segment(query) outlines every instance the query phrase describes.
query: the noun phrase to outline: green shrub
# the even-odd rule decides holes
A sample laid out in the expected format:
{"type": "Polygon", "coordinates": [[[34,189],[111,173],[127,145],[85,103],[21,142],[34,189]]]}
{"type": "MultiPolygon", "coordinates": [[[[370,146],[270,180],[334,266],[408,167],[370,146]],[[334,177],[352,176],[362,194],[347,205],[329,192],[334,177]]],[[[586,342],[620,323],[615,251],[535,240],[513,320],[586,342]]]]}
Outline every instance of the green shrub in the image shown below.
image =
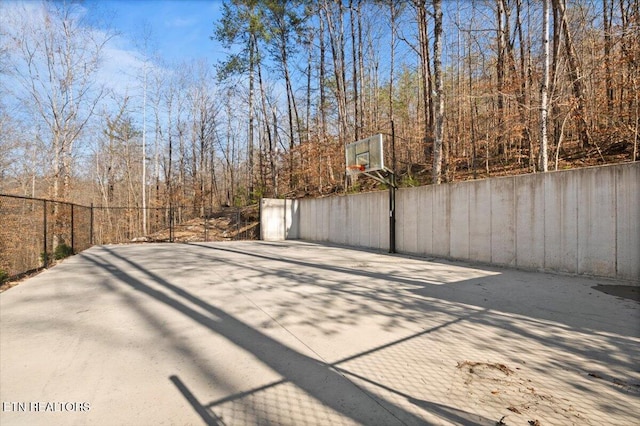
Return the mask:
{"type": "Polygon", "coordinates": [[[9,276],[8,272],[3,269],[0,269],[0,284],[2,284],[7,281],[8,281],[9,276]]]}
{"type": "Polygon", "coordinates": [[[347,193],[359,193],[361,190],[362,186],[360,182],[353,182],[349,187],[347,191],[347,193]]]}
{"type": "MultiPolygon", "coordinates": [[[[48,263],[52,263],[51,262],[53,259],[53,254],[51,253],[46,253],[46,258],[48,263]]],[[[45,262],[45,252],[41,252],[40,255],[40,261],[43,265],[45,262]]]]}
{"type": "Polygon", "coordinates": [[[414,177],[409,175],[403,177],[402,180],[401,186],[404,187],[413,187],[420,186],[420,182],[414,177]]]}
{"type": "Polygon", "coordinates": [[[65,244],[61,244],[56,247],[54,251],[54,255],[56,260],[60,260],[70,256],[74,254],[73,252],[73,248],[65,244]]]}

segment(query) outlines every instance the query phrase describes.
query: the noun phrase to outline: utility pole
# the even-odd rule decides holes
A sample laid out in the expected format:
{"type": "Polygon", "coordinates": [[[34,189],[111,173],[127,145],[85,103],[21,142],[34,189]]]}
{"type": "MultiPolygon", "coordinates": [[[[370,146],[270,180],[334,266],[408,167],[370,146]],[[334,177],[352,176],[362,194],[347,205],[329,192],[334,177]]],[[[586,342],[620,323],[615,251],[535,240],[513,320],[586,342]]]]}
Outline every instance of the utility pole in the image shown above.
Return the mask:
{"type": "Polygon", "coordinates": [[[144,67],[143,86],[143,119],[142,142],[142,203],[143,225],[143,235],[147,236],[147,221],[146,198],[146,109],[147,87],[147,63],[145,59],[144,67]]]}

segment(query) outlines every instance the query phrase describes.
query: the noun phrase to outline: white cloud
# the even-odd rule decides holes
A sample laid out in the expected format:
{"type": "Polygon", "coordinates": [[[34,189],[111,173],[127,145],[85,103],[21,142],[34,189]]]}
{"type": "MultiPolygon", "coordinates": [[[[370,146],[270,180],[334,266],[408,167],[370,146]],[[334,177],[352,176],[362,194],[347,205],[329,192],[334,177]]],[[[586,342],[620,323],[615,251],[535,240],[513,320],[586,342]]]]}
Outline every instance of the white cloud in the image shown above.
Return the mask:
{"type": "MultiPolygon", "coordinates": [[[[38,2],[4,2],[0,1],[0,48],[7,48],[6,56],[2,58],[6,72],[0,73],[0,91],[4,105],[15,110],[16,118],[20,116],[25,120],[33,123],[37,119],[32,108],[18,110],[21,98],[27,100],[24,105],[30,102],[28,93],[30,84],[27,78],[32,74],[44,79],[47,67],[45,57],[41,55],[35,59],[29,72],[22,48],[26,45],[18,40],[24,39],[33,48],[39,41],[41,31],[45,26],[45,4],[38,2]],[[24,31],[33,28],[33,32],[24,31]]],[[[107,40],[103,47],[98,68],[90,77],[92,80],[91,91],[104,87],[113,94],[104,97],[94,113],[116,109],[125,95],[133,99],[129,106],[134,110],[140,110],[142,103],[142,75],[145,64],[144,58],[138,49],[134,48],[132,40],[120,35],[115,35],[97,27],[81,27],[84,35],[89,39],[101,41],[107,40]]],[[[148,59],[146,66],[149,72],[164,71],[148,59]]],[[[36,86],[46,97],[47,89],[46,77],[41,84],[36,86]]],[[[82,18],[87,11],[82,8],[76,8],[73,15],[82,18]]],[[[83,63],[77,65],[82,67],[83,63]]]]}
{"type": "Polygon", "coordinates": [[[119,94],[130,93],[132,88],[140,85],[138,76],[139,76],[144,66],[144,62],[139,56],[138,52],[120,47],[118,38],[114,38],[104,47],[102,63],[98,75],[98,80],[119,94]]]}

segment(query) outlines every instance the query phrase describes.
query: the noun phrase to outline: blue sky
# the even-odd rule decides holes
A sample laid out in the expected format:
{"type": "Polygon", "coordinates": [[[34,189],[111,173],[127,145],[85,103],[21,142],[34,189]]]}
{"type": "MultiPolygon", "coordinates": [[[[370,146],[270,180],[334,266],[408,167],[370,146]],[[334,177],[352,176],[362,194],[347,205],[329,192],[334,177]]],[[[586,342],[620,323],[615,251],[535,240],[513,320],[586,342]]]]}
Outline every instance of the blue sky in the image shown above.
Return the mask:
{"type": "Polygon", "coordinates": [[[224,50],[218,42],[210,39],[214,32],[214,24],[219,18],[222,5],[222,0],[89,0],[83,4],[90,16],[96,17],[100,15],[109,21],[114,30],[120,32],[121,43],[130,43],[128,47],[135,51],[135,41],[142,43],[143,27],[148,26],[151,30],[151,43],[161,57],[171,62],[179,62],[183,60],[206,58],[212,63],[224,57],[224,50]]]}
{"type": "MultiPolygon", "coordinates": [[[[115,96],[108,95],[104,100],[106,106],[110,107],[114,99],[118,102],[126,96],[132,98],[131,108],[135,109],[134,114],[141,110],[142,100],[141,94],[143,61],[148,57],[153,67],[168,73],[182,62],[191,63],[204,59],[214,72],[213,65],[226,58],[226,50],[216,41],[211,39],[217,22],[221,16],[222,0],[86,0],[74,4],[75,10],[88,30],[95,35],[96,40],[103,40],[106,35],[105,28],[119,33],[103,47],[103,58],[95,78],[98,83],[95,87],[104,87],[113,91],[115,96]],[[145,25],[150,28],[150,50],[143,52],[143,37],[145,25]]],[[[21,25],[36,28],[42,24],[43,15],[41,9],[43,4],[41,0],[0,0],[0,27],[9,35],[0,41],[5,42],[10,40],[10,36],[21,34],[21,25]]],[[[19,114],[21,99],[29,99],[25,92],[25,87],[16,75],[26,75],[25,71],[21,73],[0,73],[0,95],[6,107],[19,114]]],[[[11,53],[15,59],[14,63],[18,70],[26,64],[20,60],[20,49],[13,49],[11,53]]],[[[26,111],[25,121],[33,120],[29,115],[32,111],[26,111]]],[[[46,64],[40,62],[35,68],[45,69],[46,64]]],[[[40,88],[46,90],[46,83],[40,88]]]]}

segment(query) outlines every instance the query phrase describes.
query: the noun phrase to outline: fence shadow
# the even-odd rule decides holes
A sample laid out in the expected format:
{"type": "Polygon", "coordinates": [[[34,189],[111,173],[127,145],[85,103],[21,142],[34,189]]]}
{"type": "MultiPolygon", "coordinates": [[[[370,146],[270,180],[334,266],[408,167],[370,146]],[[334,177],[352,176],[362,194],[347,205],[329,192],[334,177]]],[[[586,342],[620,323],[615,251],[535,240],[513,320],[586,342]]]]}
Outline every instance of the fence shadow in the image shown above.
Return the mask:
{"type": "MultiPolygon", "coordinates": [[[[220,401],[202,402],[176,374],[169,378],[203,420],[209,424],[224,424],[230,416],[234,416],[234,422],[240,417],[248,419],[254,416],[268,422],[287,412],[294,418],[304,420],[305,415],[318,419],[347,418],[356,423],[369,425],[412,424],[425,424],[425,420],[392,401],[370,393],[350,379],[347,370],[339,368],[339,363],[351,361],[359,356],[365,356],[387,347],[376,348],[354,357],[350,357],[337,363],[327,363],[319,355],[312,357],[290,348],[218,307],[209,303],[108,247],[101,247],[108,256],[83,255],[86,259],[110,273],[117,273],[117,281],[142,293],[186,316],[215,334],[221,336],[254,356],[262,363],[281,376],[282,380],[264,387],[229,396],[220,401]],[[155,285],[151,286],[131,273],[124,274],[109,258],[132,268],[155,285]],[[217,414],[212,410],[221,410],[223,414],[217,414]]],[[[435,403],[431,406],[440,417],[455,421],[462,413],[451,407],[440,410],[435,403]]],[[[469,419],[476,418],[478,422],[466,424],[488,425],[496,423],[471,413],[463,413],[469,419]]],[[[446,326],[445,324],[411,337],[415,338],[446,326]]],[[[204,374],[209,374],[208,367],[199,365],[204,374]]],[[[422,407],[428,407],[430,402],[423,402],[422,407]]],[[[401,344],[407,339],[394,343],[401,344]]]]}
{"type": "MultiPolygon", "coordinates": [[[[624,372],[633,369],[636,334],[628,327],[622,329],[615,318],[604,324],[589,313],[589,306],[564,316],[553,311],[571,302],[572,292],[559,292],[551,303],[545,303],[544,291],[559,291],[545,282],[547,275],[526,275],[538,280],[532,287],[515,281],[510,272],[487,269],[482,275],[452,280],[447,265],[414,260],[401,256],[382,256],[387,266],[375,268],[362,261],[362,252],[341,248],[342,260],[353,257],[353,262],[321,263],[301,252],[302,248],[331,251],[333,247],[304,243],[251,243],[254,245],[198,244],[180,245],[171,250],[157,250],[155,262],[173,266],[177,274],[169,278],[149,268],[143,258],[130,257],[125,251],[104,247],[105,256],[83,255],[113,275],[117,281],[142,293],[184,315],[247,352],[281,376],[281,380],[237,393],[232,391],[222,399],[211,400],[182,380],[171,380],[200,416],[215,424],[223,424],[228,418],[251,423],[254,418],[277,419],[283,409],[300,418],[306,413],[330,421],[333,412],[359,423],[377,424],[371,413],[390,422],[399,420],[408,424],[424,424],[425,420],[415,410],[449,421],[467,424],[493,424],[497,421],[431,399],[428,394],[409,390],[425,388],[413,378],[401,378],[402,366],[418,353],[428,357],[434,356],[425,336],[450,329],[457,334],[461,326],[491,330],[493,337],[468,343],[474,350],[465,356],[473,360],[473,353],[495,352],[506,334],[523,336],[508,348],[510,354],[531,352],[531,343],[545,354],[537,372],[566,370],[576,378],[597,377],[614,391],[627,395],[634,390],[633,383],[615,382],[621,377],[597,371],[597,365],[609,366],[612,371],[624,372]],[[316,330],[330,337],[344,326],[359,325],[380,318],[386,319],[382,329],[402,328],[404,324],[420,324],[424,331],[329,362],[319,354],[308,356],[281,343],[268,334],[270,326],[288,328],[312,324],[316,330]],[[251,299],[251,292],[290,292],[297,301],[280,298],[267,308],[271,324],[250,325],[240,319],[241,310],[231,313],[180,286],[186,272],[189,277],[221,274],[225,277],[203,281],[215,284],[222,280],[231,291],[251,299]],[[346,313],[335,310],[338,299],[350,305],[346,313]],[[593,370],[585,371],[584,359],[593,360],[593,370]],[[432,320],[443,316],[452,318],[446,322],[432,320]],[[375,380],[376,373],[387,377],[386,381],[375,380]],[[426,265],[434,269],[426,273],[419,269],[426,265]],[[360,395],[345,402],[344,395],[360,395]],[[544,302],[549,310],[539,309],[544,302]],[[123,267],[134,272],[123,273],[123,267]]],[[[597,393],[586,388],[583,379],[567,384],[579,392],[596,397],[597,393]]],[[[204,377],[215,377],[215,367],[205,362],[196,365],[204,377]]],[[[433,375],[434,387],[445,388],[449,386],[433,375]]],[[[618,406],[613,412],[629,412],[628,407],[618,406]]],[[[555,404],[563,404],[561,400],[545,396],[555,404]]],[[[578,291],[588,291],[591,287],[579,286],[578,291]]],[[[177,335],[167,337],[179,341],[177,335]]]]}

